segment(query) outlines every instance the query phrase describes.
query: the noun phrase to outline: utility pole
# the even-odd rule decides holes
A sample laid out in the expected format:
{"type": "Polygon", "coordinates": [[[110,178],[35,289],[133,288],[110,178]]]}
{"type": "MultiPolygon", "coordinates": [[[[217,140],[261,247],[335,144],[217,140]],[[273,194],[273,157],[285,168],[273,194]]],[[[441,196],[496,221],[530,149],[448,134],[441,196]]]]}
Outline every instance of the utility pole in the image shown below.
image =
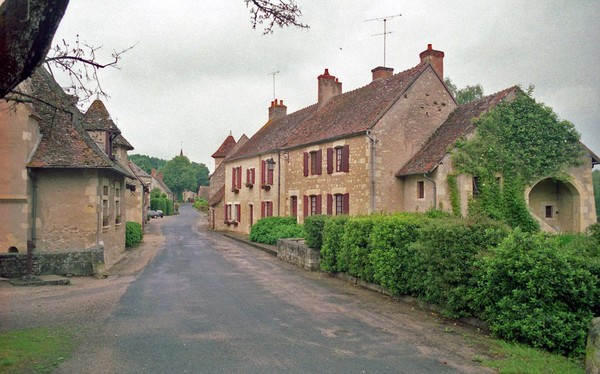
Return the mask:
{"type": "Polygon", "coordinates": [[[397,14],[395,15],[394,15],[382,17],[370,19],[365,20],[365,22],[374,21],[383,21],[384,27],[384,32],[379,34],[375,34],[372,36],[379,36],[383,35],[384,39],[383,58],[383,65],[385,68],[386,64],[386,44],[387,34],[391,34],[393,32],[388,32],[387,29],[387,21],[392,19],[396,17],[402,16],[402,14],[397,14]]]}

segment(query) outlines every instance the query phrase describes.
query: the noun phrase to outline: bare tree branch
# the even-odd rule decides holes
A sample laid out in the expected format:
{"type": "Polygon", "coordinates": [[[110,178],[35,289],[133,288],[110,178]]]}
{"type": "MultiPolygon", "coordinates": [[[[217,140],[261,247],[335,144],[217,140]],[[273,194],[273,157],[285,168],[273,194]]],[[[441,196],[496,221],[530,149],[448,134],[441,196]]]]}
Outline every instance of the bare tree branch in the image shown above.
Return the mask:
{"type": "Polygon", "coordinates": [[[263,30],[263,34],[268,34],[273,32],[273,27],[278,26],[281,28],[289,26],[295,26],[301,28],[309,28],[309,26],[300,22],[299,19],[302,14],[300,9],[296,4],[294,0],[244,0],[247,7],[250,7],[250,12],[252,21],[253,29],[256,29],[257,25],[267,24],[266,25],[263,30]]]}

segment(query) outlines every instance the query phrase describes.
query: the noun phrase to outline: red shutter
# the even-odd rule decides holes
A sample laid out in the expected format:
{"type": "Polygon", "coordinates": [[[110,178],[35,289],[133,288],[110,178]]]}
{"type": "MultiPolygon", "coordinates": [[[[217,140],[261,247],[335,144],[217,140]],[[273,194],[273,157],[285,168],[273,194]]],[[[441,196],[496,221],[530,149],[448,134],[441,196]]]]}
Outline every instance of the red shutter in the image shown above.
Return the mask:
{"type": "Polygon", "coordinates": [[[332,212],[333,198],[332,194],[327,194],[327,213],[328,215],[332,215],[332,212]]]}
{"type": "Polygon", "coordinates": [[[303,216],[306,217],[309,215],[309,197],[306,195],[304,195],[303,198],[303,216]]]}
{"type": "Polygon", "coordinates": [[[224,220],[227,221],[228,221],[228,214],[227,214],[228,212],[227,205],[224,205],[224,220]]]}
{"type": "Polygon", "coordinates": [[[246,184],[249,184],[251,181],[251,176],[250,178],[251,170],[252,169],[247,169],[246,178],[246,184]]]}
{"type": "Polygon", "coordinates": [[[238,167],[237,178],[237,188],[240,189],[241,189],[242,171],[242,167],[240,166],[238,167]]]}
{"type": "Polygon", "coordinates": [[[322,173],[322,151],[323,150],[319,149],[316,154],[316,163],[317,161],[316,169],[316,173],[317,175],[321,175],[322,173]]]}
{"type": "Polygon", "coordinates": [[[255,168],[252,168],[251,171],[251,182],[254,186],[255,182],[255,168]]]}
{"type": "Polygon", "coordinates": [[[254,219],[253,214],[253,205],[249,205],[249,211],[250,209],[249,216],[249,221],[250,225],[253,225],[253,217],[254,219]]]}
{"type": "Polygon", "coordinates": [[[232,168],[232,182],[231,186],[232,192],[235,189],[236,185],[236,167],[232,168]]]}
{"type": "Polygon", "coordinates": [[[240,204],[236,204],[236,218],[237,222],[241,222],[241,206],[240,204]]]}
{"type": "Polygon", "coordinates": [[[328,174],[332,174],[333,173],[334,157],[334,149],[332,148],[327,148],[327,172],[328,174]]]}
{"type": "Polygon", "coordinates": [[[316,203],[317,205],[316,210],[316,214],[321,214],[322,212],[322,197],[320,194],[316,196],[316,203]]]}
{"type": "Polygon", "coordinates": [[[261,164],[261,186],[264,186],[266,181],[266,161],[263,160],[261,164]]]}
{"type": "Polygon", "coordinates": [[[309,156],[308,152],[304,152],[303,157],[303,173],[305,177],[309,175],[309,156]]]}
{"type": "Polygon", "coordinates": [[[349,197],[349,193],[345,193],[343,196],[343,213],[345,214],[349,214],[349,206],[350,202],[349,197]]]}
{"type": "Polygon", "coordinates": [[[273,217],[273,204],[272,202],[268,202],[267,205],[267,216],[271,217],[272,215],[273,217]]]}
{"type": "Polygon", "coordinates": [[[265,216],[265,202],[263,202],[265,201],[261,202],[261,218],[264,218],[265,216]]]}
{"type": "Polygon", "coordinates": [[[274,171],[270,169],[269,168],[267,175],[268,185],[273,185],[273,175],[274,171]]]}
{"type": "Polygon", "coordinates": [[[345,145],[342,149],[342,157],[341,168],[343,172],[349,172],[349,145],[345,145]]]}

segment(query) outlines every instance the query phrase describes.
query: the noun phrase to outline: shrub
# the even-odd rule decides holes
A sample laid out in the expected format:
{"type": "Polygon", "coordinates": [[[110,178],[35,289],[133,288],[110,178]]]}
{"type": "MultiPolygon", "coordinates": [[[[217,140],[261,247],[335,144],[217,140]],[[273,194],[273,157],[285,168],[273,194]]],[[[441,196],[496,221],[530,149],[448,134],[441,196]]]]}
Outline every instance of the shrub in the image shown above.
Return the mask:
{"type": "Polygon", "coordinates": [[[251,241],[256,242],[273,245],[277,245],[277,239],[286,238],[303,238],[305,235],[303,226],[298,224],[295,217],[268,217],[261,219],[255,224],[251,226],[249,238],[251,241]]]}
{"type": "Polygon", "coordinates": [[[306,245],[311,248],[320,250],[322,246],[322,241],[323,232],[326,220],[332,216],[318,215],[314,216],[309,216],[304,219],[304,226],[306,234],[306,245]]]}
{"type": "Polygon", "coordinates": [[[585,339],[588,325],[595,312],[600,309],[600,294],[598,274],[591,272],[586,257],[575,254],[570,250],[577,246],[577,240],[570,240],[566,245],[564,239],[540,234],[529,234],[517,229],[511,234],[488,256],[482,259],[483,263],[479,289],[478,302],[484,306],[484,316],[493,332],[504,339],[523,342],[558,353],[567,354],[583,354],[585,350],[585,339]]]}
{"type": "Polygon", "coordinates": [[[419,229],[425,220],[422,217],[415,214],[401,214],[392,216],[383,216],[377,219],[372,231],[370,239],[370,244],[371,250],[369,258],[374,270],[373,277],[373,281],[383,286],[395,294],[406,294],[410,293],[409,285],[410,271],[415,260],[414,251],[410,251],[410,245],[417,240],[419,233],[419,229]]]}
{"type": "Polygon", "coordinates": [[[143,232],[142,225],[136,222],[130,221],[126,221],[126,231],[125,244],[127,248],[132,247],[140,243],[143,239],[143,232]]]}
{"type": "Polygon", "coordinates": [[[351,217],[345,225],[345,229],[342,238],[342,248],[340,252],[340,256],[335,260],[338,262],[338,270],[347,269],[348,274],[358,277],[367,281],[372,281],[373,271],[373,267],[369,260],[369,255],[370,251],[369,240],[373,226],[374,221],[373,217],[351,217]]]}
{"type": "Polygon", "coordinates": [[[209,208],[208,202],[204,199],[202,198],[198,198],[200,199],[195,200],[193,204],[193,207],[199,211],[206,213],[208,212],[209,208]]]}
{"type": "Polygon", "coordinates": [[[165,209],[163,211],[166,216],[170,216],[174,214],[174,207],[173,200],[167,199],[161,199],[164,201],[164,205],[165,209]]]}
{"type": "Polygon", "coordinates": [[[481,253],[487,249],[495,247],[508,233],[507,227],[495,221],[481,219],[476,222],[460,219],[430,221],[420,229],[419,240],[410,247],[414,260],[410,265],[408,271],[410,275],[409,285],[416,294],[422,297],[425,301],[442,306],[444,314],[451,317],[473,315],[473,290],[476,285],[476,261],[481,253]]]}
{"type": "Polygon", "coordinates": [[[345,271],[338,268],[337,259],[342,248],[342,238],[344,233],[346,222],[347,224],[349,218],[346,216],[336,216],[326,220],[325,219],[322,237],[321,256],[320,266],[322,271],[330,272],[345,271]]]}

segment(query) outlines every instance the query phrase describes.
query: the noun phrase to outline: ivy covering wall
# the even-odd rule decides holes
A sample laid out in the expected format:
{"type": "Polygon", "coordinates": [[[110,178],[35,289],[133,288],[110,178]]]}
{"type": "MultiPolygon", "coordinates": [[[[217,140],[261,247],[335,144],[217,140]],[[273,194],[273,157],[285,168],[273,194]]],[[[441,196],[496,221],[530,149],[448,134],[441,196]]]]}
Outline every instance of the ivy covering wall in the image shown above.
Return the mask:
{"type": "MultiPolygon", "coordinates": [[[[458,172],[476,176],[478,180],[478,195],[469,202],[469,215],[480,215],[499,220],[528,232],[539,230],[539,224],[530,214],[525,199],[524,190],[545,176],[565,181],[570,178],[566,172],[569,166],[580,164],[583,150],[579,142],[580,137],[573,124],[565,120],[561,120],[551,108],[537,102],[532,98],[531,89],[526,93],[518,89],[515,100],[501,103],[476,120],[477,131],[474,139],[457,141],[455,152],[452,157],[458,172]]],[[[456,194],[456,189],[450,189],[451,195],[456,194]]],[[[453,202],[458,197],[452,195],[453,202]]]]}

